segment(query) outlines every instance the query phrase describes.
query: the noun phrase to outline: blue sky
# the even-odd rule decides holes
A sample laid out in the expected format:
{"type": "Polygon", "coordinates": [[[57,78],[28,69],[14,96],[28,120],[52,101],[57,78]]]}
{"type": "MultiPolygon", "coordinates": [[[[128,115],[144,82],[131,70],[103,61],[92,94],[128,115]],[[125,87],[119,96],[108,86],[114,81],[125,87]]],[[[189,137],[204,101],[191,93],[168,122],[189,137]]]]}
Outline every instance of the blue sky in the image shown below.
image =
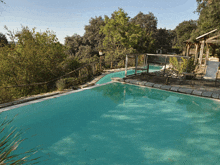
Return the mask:
{"type": "Polygon", "coordinates": [[[21,30],[21,25],[30,27],[29,29],[36,27],[36,31],[43,32],[48,29],[54,31],[60,42],[64,44],[64,38],[67,36],[71,36],[76,33],[82,36],[84,33],[84,26],[89,24],[89,20],[96,17],[101,16],[104,18],[104,15],[110,16],[115,11],[120,7],[132,18],[137,15],[140,11],[147,15],[150,11],[157,17],[158,21],[158,28],[174,29],[177,25],[183,21],[192,19],[194,20],[198,19],[198,14],[194,14],[193,11],[195,11],[197,6],[196,0],[61,0],[4,0],[7,4],[0,4],[0,31],[5,35],[7,31],[3,28],[5,24],[11,31],[17,31],[21,30]]]}

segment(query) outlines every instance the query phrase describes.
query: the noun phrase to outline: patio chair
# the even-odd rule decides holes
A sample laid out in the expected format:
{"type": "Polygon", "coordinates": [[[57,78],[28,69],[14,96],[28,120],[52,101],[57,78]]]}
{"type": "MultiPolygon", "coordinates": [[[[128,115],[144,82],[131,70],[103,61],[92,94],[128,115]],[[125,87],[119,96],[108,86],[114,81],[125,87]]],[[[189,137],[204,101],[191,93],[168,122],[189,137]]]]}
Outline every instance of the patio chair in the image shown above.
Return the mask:
{"type": "Polygon", "coordinates": [[[214,79],[215,83],[215,87],[216,86],[218,74],[219,67],[220,63],[216,61],[207,61],[206,66],[205,73],[205,77],[204,75],[203,79],[213,81],[214,79]]]}

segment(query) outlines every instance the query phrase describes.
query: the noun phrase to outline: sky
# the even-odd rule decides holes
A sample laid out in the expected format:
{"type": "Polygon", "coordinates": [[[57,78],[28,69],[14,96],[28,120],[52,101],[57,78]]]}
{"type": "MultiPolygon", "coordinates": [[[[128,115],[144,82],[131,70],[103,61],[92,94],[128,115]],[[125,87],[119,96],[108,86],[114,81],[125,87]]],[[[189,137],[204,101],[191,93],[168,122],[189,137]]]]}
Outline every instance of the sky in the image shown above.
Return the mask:
{"type": "MultiPolygon", "coordinates": [[[[84,29],[85,25],[89,25],[89,20],[93,18],[106,15],[110,17],[113,12],[118,10],[118,8],[122,8],[132,19],[134,17],[140,12],[147,14],[151,11],[158,20],[157,28],[175,29],[177,25],[185,20],[197,20],[199,16],[197,13],[193,13],[196,9],[197,5],[196,0],[61,0],[3,0],[7,4],[0,3],[0,32],[6,35],[7,31],[4,27],[5,24],[8,28],[8,29],[15,32],[21,30],[23,26],[28,26],[29,30],[35,27],[37,32],[44,32],[47,30],[54,31],[60,43],[64,44],[66,36],[71,36],[76,33],[82,36],[84,35],[84,29]]],[[[6,36],[9,41],[11,40],[6,36]]]]}

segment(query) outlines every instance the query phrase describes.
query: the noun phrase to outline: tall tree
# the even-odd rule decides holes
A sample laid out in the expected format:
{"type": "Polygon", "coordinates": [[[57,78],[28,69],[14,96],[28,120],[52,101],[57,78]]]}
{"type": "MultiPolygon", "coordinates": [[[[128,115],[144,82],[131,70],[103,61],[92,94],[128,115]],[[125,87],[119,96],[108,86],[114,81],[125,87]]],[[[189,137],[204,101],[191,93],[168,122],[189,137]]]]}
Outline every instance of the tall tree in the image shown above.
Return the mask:
{"type": "Polygon", "coordinates": [[[197,36],[208,32],[217,28],[219,31],[220,29],[220,23],[219,25],[220,19],[220,1],[218,0],[197,0],[197,11],[199,15],[198,24],[197,36]]]}
{"type": "Polygon", "coordinates": [[[191,35],[191,33],[195,31],[196,28],[197,30],[197,21],[193,20],[188,20],[190,21],[185,21],[181,22],[177,27],[176,25],[175,31],[177,36],[177,40],[176,47],[178,47],[181,51],[185,45],[183,42],[189,39],[190,39],[191,35]]]}
{"type": "Polygon", "coordinates": [[[173,41],[175,38],[175,32],[169,29],[168,31],[166,28],[161,28],[157,30],[156,35],[156,47],[157,49],[161,48],[168,49],[172,48],[173,45],[171,44],[175,41],[173,41]]]}
{"type": "Polygon", "coordinates": [[[68,55],[73,55],[74,57],[79,50],[79,48],[81,45],[85,45],[83,43],[83,37],[82,37],[79,35],[78,34],[74,34],[74,35],[70,37],[70,36],[65,37],[65,46],[69,47],[68,48],[68,55]]]}
{"type": "Polygon", "coordinates": [[[83,37],[83,40],[85,44],[91,46],[92,49],[96,48],[97,50],[97,48],[102,46],[103,40],[105,36],[103,33],[99,33],[101,26],[104,26],[105,25],[104,20],[100,15],[99,17],[91,18],[89,22],[89,25],[86,25],[84,29],[85,31],[85,33],[83,37]]]}
{"type": "Polygon", "coordinates": [[[144,14],[141,12],[139,12],[135,17],[131,19],[131,22],[133,22],[140,25],[141,28],[148,33],[155,32],[156,32],[157,28],[157,22],[158,22],[156,17],[155,17],[153,13],[149,12],[148,14],[144,14]]]}
{"type": "Polygon", "coordinates": [[[132,48],[137,45],[138,41],[140,38],[142,34],[142,32],[140,27],[141,26],[134,23],[129,22],[130,17],[128,17],[128,14],[124,12],[124,10],[120,8],[117,12],[116,10],[112,15],[112,18],[110,19],[106,17],[105,20],[105,26],[101,27],[100,33],[103,33],[105,36],[103,44],[105,48],[113,48],[111,49],[118,48],[132,48]]]}
{"type": "Polygon", "coordinates": [[[143,34],[138,42],[137,46],[135,48],[140,52],[152,52],[154,51],[155,41],[155,35],[157,28],[157,18],[152,14],[154,13],[149,12],[149,14],[144,14],[141,12],[133,18],[132,17],[131,22],[135,23],[136,24],[140,25],[141,28],[143,32],[143,34]]]}
{"type": "Polygon", "coordinates": [[[129,53],[134,52],[136,46],[137,47],[138,42],[141,37],[143,34],[142,29],[141,31],[140,25],[130,22],[130,18],[127,13],[125,13],[123,9],[119,8],[119,10],[113,13],[111,18],[105,17],[105,26],[101,27],[100,32],[104,34],[105,36],[103,43],[103,47],[108,51],[106,54],[106,59],[110,59],[111,61],[111,66],[114,61],[119,61],[119,60],[124,58],[126,52],[129,53]],[[124,53],[122,55],[121,51],[122,52],[124,53]]]}

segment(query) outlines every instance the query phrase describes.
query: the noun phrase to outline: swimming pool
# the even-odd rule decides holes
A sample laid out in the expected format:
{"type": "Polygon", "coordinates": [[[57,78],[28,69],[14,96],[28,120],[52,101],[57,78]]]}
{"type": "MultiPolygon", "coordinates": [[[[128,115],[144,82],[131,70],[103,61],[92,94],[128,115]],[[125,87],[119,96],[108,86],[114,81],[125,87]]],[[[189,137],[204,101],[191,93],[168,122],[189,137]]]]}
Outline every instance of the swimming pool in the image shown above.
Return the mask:
{"type": "Polygon", "coordinates": [[[99,86],[44,101],[3,112],[0,116],[4,118],[6,115],[12,117],[17,114],[19,114],[11,124],[24,130],[30,128],[24,135],[28,139],[21,144],[18,151],[27,150],[40,144],[42,149],[36,156],[42,155],[47,161],[38,164],[43,165],[76,165],[80,164],[87,165],[119,164],[122,165],[151,164],[161,165],[176,164],[181,165],[185,164],[202,165],[218,164],[220,157],[220,106],[219,102],[213,100],[159,90],[150,88],[118,83],[111,83],[99,86]]]}
{"type": "MultiPolygon", "coordinates": [[[[122,78],[125,77],[125,71],[121,71],[119,72],[111,73],[105,76],[96,83],[97,84],[101,84],[105,83],[110,82],[112,77],[118,77],[122,78]]],[[[153,65],[149,65],[149,72],[159,71],[159,70],[163,68],[160,66],[153,65]]],[[[127,75],[130,75],[135,74],[135,70],[128,70],[127,73],[127,75]]],[[[141,73],[143,71],[138,70],[137,73],[141,73]]]]}

